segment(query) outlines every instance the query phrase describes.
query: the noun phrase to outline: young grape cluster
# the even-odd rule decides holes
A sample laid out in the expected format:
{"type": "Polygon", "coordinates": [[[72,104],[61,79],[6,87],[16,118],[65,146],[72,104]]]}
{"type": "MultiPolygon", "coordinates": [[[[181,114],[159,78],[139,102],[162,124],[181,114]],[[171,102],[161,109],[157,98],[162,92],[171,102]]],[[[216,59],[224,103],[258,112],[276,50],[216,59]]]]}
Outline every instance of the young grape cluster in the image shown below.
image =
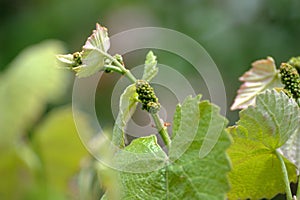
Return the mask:
{"type": "Polygon", "coordinates": [[[284,85],[284,88],[287,94],[293,98],[297,100],[299,97],[300,99],[300,77],[298,72],[296,68],[290,64],[286,63],[282,63],[280,70],[281,80],[284,85]]]}
{"type": "Polygon", "coordinates": [[[160,108],[160,105],[156,96],[154,92],[154,90],[147,81],[143,80],[137,80],[136,85],[136,91],[138,95],[138,99],[141,101],[142,105],[142,109],[154,114],[158,112],[160,108]]]}

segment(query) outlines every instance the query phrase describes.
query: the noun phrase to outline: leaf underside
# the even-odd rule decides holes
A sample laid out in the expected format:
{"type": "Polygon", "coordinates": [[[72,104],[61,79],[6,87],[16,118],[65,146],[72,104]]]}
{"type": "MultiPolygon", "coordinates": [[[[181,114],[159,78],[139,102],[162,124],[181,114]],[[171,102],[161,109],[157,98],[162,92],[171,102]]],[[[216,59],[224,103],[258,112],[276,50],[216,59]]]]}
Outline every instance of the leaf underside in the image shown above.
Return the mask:
{"type": "Polygon", "coordinates": [[[283,87],[279,78],[273,58],[269,57],[266,59],[258,60],[252,63],[252,68],[243,75],[239,80],[244,82],[239,89],[236,97],[232,106],[231,105],[231,110],[242,109],[246,108],[251,105],[255,105],[255,99],[258,94],[268,89],[272,89],[276,87],[283,87]]]}

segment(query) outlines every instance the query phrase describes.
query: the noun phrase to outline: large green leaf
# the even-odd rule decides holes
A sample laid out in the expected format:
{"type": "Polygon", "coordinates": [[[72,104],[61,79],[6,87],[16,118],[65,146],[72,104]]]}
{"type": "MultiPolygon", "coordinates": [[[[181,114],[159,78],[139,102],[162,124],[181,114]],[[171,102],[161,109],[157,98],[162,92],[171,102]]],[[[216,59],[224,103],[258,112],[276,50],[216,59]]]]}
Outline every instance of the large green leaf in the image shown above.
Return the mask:
{"type": "MultiPolygon", "coordinates": [[[[199,97],[194,98],[188,98],[177,112],[181,111],[181,116],[186,117],[184,113],[189,113],[193,116],[193,111],[199,114],[196,122],[189,121],[182,123],[178,119],[176,123],[180,123],[177,133],[175,137],[182,137],[182,140],[186,140],[190,141],[190,145],[185,150],[185,151],[176,161],[169,158],[177,158],[178,152],[174,150],[170,150],[170,154],[175,151],[175,155],[167,156],[156,142],[156,137],[152,136],[137,139],[124,149],[129,153],[136,154],[141,154],[140,156],[148,155],[151,162],[139,162],[140,159],[132,157],[131,160],[127,159],[123,159],[119,164],[126,166],[126,172],[120,172],[120,179],[122,190],[122,199],[210,199],[224,199],[229,189],[229,185],[227,181],[227,173],[230,169],[230,165],[225,152],[231,143],[227,133],[223,128],[219,139],[213,149],[202,159],[199,158],[199,151],[212,120],[225,126],[226,119],[220,116],[218,108],[214,106],[206,101],[199,103],[199,97]],[[193,138],[185,138],[184,133],[189,134],[181,129],[192,130],[189,126],[193,126],[197,131],[193,138]],[[129,172],[129,169],[138,168],[143,169],[148,172],[135,173],[129,172]],[[147,171],[147,165],[155,165],[159,166],[159,170],[147,171]]],[[[173,147],[181,146],[176,141],[173,147]]],[[[122,151],[120,155],[125,155],[122,151]]]]}
{"type": "Polygon", "coordinates": [[[258,60],[252,63],[252,68],[248,71],[241,77],[240,76],[240,81],[244,82],[238,91],[238,94],[235,99],[234,103],[231,107],[231,110],[242,109],[246,108],[251,105],[254,105],[256,96],[260,93],[268,89],[272,89],[275,87],[281,87],[283,86],[278,75],[278,70],[276,70],[275,62],[271,56],[266,59],[258,60]]]}
{"type": "Polygon", "coordinates": [[[120,98],[119,108],[119,112],[114,126],[112,140],[113,144],[117,145],[117,146],[122,148],[126,146],[124,142],[125,138],[125,131],[126,125],[132,114],[135,111],[137,103],[137,97],[135,84],[132,84],[127,87],[123,93],[120,98]]]}
{"type": "Polygon", "coordinates": [[[282,146],[299,127],[299,123],[300,111],[296,102],[292,99],[282,92],[277,92],[274,90],[267,90],[266,92],[261,94],[257,96],[256,101],[256,107],[250,107],[240,112],[240,119],[237,124],[238,124],[238,129],[244,129],[247,133],[250,139],[261,141],[266,147],[272,150],[276,149],[282,146]]]}
{"type": "MultiPolygon", "coordinates": [[[[76,128],[73,120],[72,109],[69,107],[54,109],[41,124],[37,128],[34,134],[35,136],[34,140],[36,148],[39,153],[42,160],[45,176],[48,186],[57,191],[64,192],[71,188],[70,185],[72,178],[79,170],[80,162],[88,153],[81,142],[77,134],[76,128]]],[[[81,121],[86,123],[88,128],[87,118],[82,115],[81,121]]]]}
{"type": "MultiPolygon", "coordinates": [[[[247,136],[247,130],[235,127],[230,129],[234,140],[228,151],[232,164],[232,170],[228,175],[231,185],[231,189],[228,195],[228,199],[260,199],[265,198],[270,199],[279,193],[285,193],[285,187],[280,163],[274,151],[268,148],[260,141],[253,140],[247,136]]],[[[290,182],[296,182],[297,180],[296,167],[285,158],[285,163],[288,173],[290,182]]]]}
{"type": "Polygon", "coordinates": [[[154,52],[150,51],[149,52],[146,57],[145,63],[143,76],[142,79],[148,81],[148,82],[152,80],[158,72],[157,62],[156,57],[153,53],[154,52]]]}
{"type": "Polygon", "coordinates": [[[36,45],[29,47],[21,52],[15,60],[9,65],[7,70],[0,76],[0,128],[0,143],[3,145],[7,145],[7,143],[15,142],[17,136],[23,133],[34,124],[44,110],[47,103],[53,102],[65,92],[68,81],[65,70],[58,70],[56,67],[55,53],[56,54],[64,49],[61,43],[57,41],[47,41],[36,45]]]}
{"type": "Polygon", "coordinates": [[[62,43],[54,40],[49,40],[27,48],[22,51],[9,65],[5,71],[0,76],[0,154],[0,175],[4,181],[0,181],[0,199],[14,199],[24,195],[25,191],[31,188],[33,182],[32,178],[33,176],[32,171],[36,171],[41,166],[38,158],[27,142],[27,133],[38,120],[45,109],[48,103],[55,103],[64,92],[68,83],[67,75],[65,71],[56,69],[55,54],[64,50],[62,43]]]}
{"type": "MultiPolygon", "coordinates": [[[[270,198],[279,193],[285,190],[280,163],[276,155],[277,149],[283,145],[297,129],[299,125],[299,109],[295,101],[289,98],[282,92],[279,93],[274,90],[268,91],[257,96],[255,107],[250,107],[240,112],[240,119],[235,127],[229,128],[235,141],[228,151],[234,169],[229,174],[230,181],[232,185],[232,189],[229,194],[230,199],[244,199],[249,198],[253,199],[270,198]]],[[[295,166],[285,158],[285,161],[289,175],[289,180],[295,182],[297,179],[295,166]]]]}

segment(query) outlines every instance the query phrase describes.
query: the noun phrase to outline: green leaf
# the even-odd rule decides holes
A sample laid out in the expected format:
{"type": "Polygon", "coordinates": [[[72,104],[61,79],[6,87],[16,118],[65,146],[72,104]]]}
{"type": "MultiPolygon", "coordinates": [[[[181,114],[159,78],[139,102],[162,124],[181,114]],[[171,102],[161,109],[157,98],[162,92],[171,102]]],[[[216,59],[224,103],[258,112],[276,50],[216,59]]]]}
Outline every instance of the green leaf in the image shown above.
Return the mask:
{"type": "Polygon", "coordinates": [[[268,89],[272,89],[276,87],[283,87],[279,78],[274,61],[272,57],[267,57],[267,59],[258,60],[252,63],[252,68],[243,75],[239,80],[244,82],[238,91],[238,93],[232,106],[231,105],[231,110],[242,109],[246,108],[251,105],[254,105],[256,96],[260,93],[268,89]]]}
{"type": "MultiPolygon", "coordinates": [[[[229,189],[229,185],[227,181],[227,173],[230,169],[230,165],[225,152],[230,144],[230,140],[226,131],[223,128],[219,139],[213,149],[202,159],[199,158],[199,151],[211,122],[219,123],[225,126],[225,119],[219,115],[219,109],[206,101],[199,103],[199,97],[194,98],[188,98],[181,107],[182,121],[187,113],[194,117],[193,110],[198,114],[198,119],[196,124],[190,122],[181,122],[175,137],[180,137],[184,140],[190,140],[185,152],[176,160],[169,159],[177,157],[178,153],[174,150],[170,150],[170,154],[169,158],[167,156],[156,142],[156,138],[152,136],[137,139],[124,149],[129,153],[134,154],[140,153],[142,158],[145,154],[151,156],[148,162],[140,162],[142,159],[135,157],[128,159],[122,158],[120,163],[127,167],[125,172],[120,172],[120,180],[123,194],[121,199],[199,199],[224,199],[226,194],[229,189]],[[141,173],[132,173],[127,170],[137,168],[148,170],[147,165],[152,163],[157,163],[158,169],[153,171],[141,173]],[[195,126],[197,131],[194,138],[185,138],[183,134],[185,129],[187,131],[192,129],[187,126],[195,126]]],[[[179,146],[179,139],[176,140],[175,146],[179,146]]]]}
{"type": "Polygon", "coordinates": [[[149,52],[146,57],[145,63],[143,76],[142,79],[148,81],[148,82],[152,80],[156,75],[158,73],[157,60],[156,56],[154,55],[152,51],[149,51],[149,52]]]}
{"type": "Polygon", "coordinates": [[[169,153],[171,160],[177,160],[186,150],[191,144],[195,138],[196,134],[197,134],[199,121],[200,112],[199,107],[199,102],[201,97],[200,95],[195,98],[193,98],[190,96],[186,98],[182,105],[177,105],[176,112],[174,113],[173,124],[174,126],[172,138],[172,144],[170,150],[169,148],[169,153]]]}
{"type": "MultiPolygon", "coordinates": [[[[268,199],[279,193],[284,193],[285,189],[280,163],[275,153],[277,149],[282,146],[299,127],[300,113],[296,102],[282,92],[279,93],[274,90],[268,90],[256,97],[256,107],[250,107],[240,112],[240,119],[235,127],[229,129],[235,141],[228,151],[228,153],[232,161],[233,169],[229,176],[232,188],[229,194],[229,199],[244,199],[248,198],[255,199],[266,198],[268,199]]],[[[290,181],[294,183],[297,179],[296,168],[291,162],[285,159],[290,181]]]]}
{"type": "Polygon", "coordinates": [[[131,117],[132,113],[135,111],[137,103],[137,97],[135,84],[132,84],[127,87],[123,93],[120,98],[119,108],[119,112],[113,129],[112,143],[121,148],[125,147],[125,131],[126,125],[128,121],[131,117]]]}
{"type": "MultiPolygon", "coordinates": [[[[75,173],[79,171],[80,162],[88,153],[77,134],[78,134],[73,120],[72,110],[69,106],[51,111],[47,117],[37,128],[34,134],[34,141],[36,148],[39,153],[44,165],[45,175],[47,182],[48,186],[53,187],[56,191],[65,192],[69,191],[70,195],[70,185],[67,183],[70,183],[72,177],[75,173]]],[[[81,122],[86,123],[88,128],[88,119],[83,115],[79,115],[76,117],[81,116],[81,122]]]]}
{"type": "Polygon", "coordinates": [[[87,77],[92,75],[103,69],[104,67],[105,54],[108,50],[110,46],[110,43],[108,35],[107,30],[106,28],[101,26],[97,23],[96,26],[96,30],[94,30],[92,35],[88,38],[84,46],[83,45],[82,60],[82,65],[79,66],[74,68],[73,69],[77,72],[76,75],[81,78],[82,77],[87,77]]]}
{"type": "Polygon", "coordinates": [[[166,169],[164,168],[166,161],[167,156],[157,143],[156,138],[154,135],[151,136],[139,138],[133,141],[130,145],[125,148],[125,152],[123,151],[117,155],[118,161],[120,166],[123,165],[124,172],[120,171],[120,177],[122,195],[122,199],[165,199],[166,195],[167,188],[166,169]],[[140,171],[140,173],[132,173],[129,171],[136,171],[136,169],[148,171],[149,164],[152,165],[150,168],[158,169],[151,172],[141,173],[144,171],[140,171]]]}
{"type": "MultiPolygon", "coordinates": [[[[270,199],[279,193],[285,193],[285,188],[280,163],[276,156],[275,151],[268,148],[260,141],[251,139],[252,134],[247,132],[247,130],[238,127],[234,127],[229,129],[233,137],[234,142],[233,143],[228,150],[229,155],[232,163],[232,170],[228,175],[231,185],[231,189],[228,195],[228,199],[261,199],[263,198],[270,199]]],[[[285,158],[285,163],[288,173],[290,182],[296,182],[297,180],[296,167],[285,158]]]]}
{"type": "Polygon", "coordinates": [[[274,150],[282,146],[299,127],[299,120],[300,114],[298,106],[296,102],[292,99],[282,92],[279,93],[274,90],[267,90],[266,92],[261,94],[257,96],[256,101],[256,107],[248,107],[247,109],[240,112],[240,119],[237,124],[238,124],[238,129],[243,129],[247,134],[250,139],[259,141],[265,145],[265,147],[274,150]]]}
{"type": "Polygon", "coordinates": [[[55,55],[59,52],[65,51],[61,42],[53,40],[48,40],[24,49],[8,66],[5,71],[4,70],[0,76],[0,125],[1,129],[0,134],[0,175],[3,180],[0,185],[0,199],[21,199],[28,191],[32,189],[34,182],[34,175],[39,169],[41,164],[40,161],[28,142],[28,130],[30,130],[42,115],[48,103],[56,103],[65,92],[69,82],[67,74],[65,71],[57,69],[56,64],[55,55]]]}
{"type": "Polygon", "coordinates": [[[64,50],[62,43],[54,40],[49,40],[27,48],[21,52],[1,75],[0,82],[0,125],[1,129],[0,136],[0,146],[14,145],[21,135],[26,133],[28,129],[32,127],[36,122],[44,111],[48,103],[55,103],[65,92],[69,82],[66,71],[60,70],[55,67],[56,65],[55,55],[64,50]]]}

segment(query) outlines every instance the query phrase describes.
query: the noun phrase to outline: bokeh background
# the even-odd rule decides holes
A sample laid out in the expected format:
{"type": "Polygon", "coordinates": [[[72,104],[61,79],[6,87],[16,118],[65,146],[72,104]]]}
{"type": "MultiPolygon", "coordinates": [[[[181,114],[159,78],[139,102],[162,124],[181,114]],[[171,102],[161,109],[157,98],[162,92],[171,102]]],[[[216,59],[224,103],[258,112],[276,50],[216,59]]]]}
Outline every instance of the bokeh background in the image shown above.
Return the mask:
{"type": "MultiPolygon", "coordinates": [[[[110,35],[135,27],[154,26],[169,28],[184,33],[197,41],[206,49],[217,65],[222,75],[226,89],[228,108],[232,103],[240,83],[238,79],[250,66],[253,61],[269,56],[273,57],[278,65],[291,57],[300,55],[300,0],[225,0],[221,1],[213,0],[177,0],[169,1],[153,0],[149,1],[127,0],[121,1],[109,0],[63,0],[0,0],[0,140],[1,159],[0,164],[0,174],[1,180],[0,199],[39,199],[43,194],[53,199],[78,198],[79,187],[75,185],[81,176],[71,176],[70,170],[75,173],[84,168],[84,174],[89,167],[89,162],[83,162],[81,158],[89,156],[78,139],[70,145],[70,138],[76,137],[76,131],[73,123],[70,109],[73,75],[67,72],[42,71],[41,67],[48,64],[50,68],[55,65],[51,57],[52,53],[62,53],[79,51],[87,38],[98,22],[107,27],[110,35]],[[39,44],[34,48],[29,50],[24,53],[24,49],[35,44],[39,44]],[[68,155],[69,162],[61,154],[68,155]],[[51,134],[52,132],[65,134],[51,134]]],[[[110,130],[113,124],[113,118],[110,107],[111,103],[110,97],[113,85],[120,78],[117,74],[104,78],[96,97],[96,109],[103,126],[110,130]]],[[[186,77],[196,82],[187,62],[163,51],[155,51],[160,62],[181,70],[185,73],[186,77]]],[[[128,66],[143,64],[146,51],[141,51],[123,55],[128,66]]],[[[232,125],[238,117],[238,111],[226,113],[232,125]]],[[[92,183],[94,178],[90,178],[87,182],[92,183]]],[[[199,93],[203,87],[199,83],[199,93]]]]}

